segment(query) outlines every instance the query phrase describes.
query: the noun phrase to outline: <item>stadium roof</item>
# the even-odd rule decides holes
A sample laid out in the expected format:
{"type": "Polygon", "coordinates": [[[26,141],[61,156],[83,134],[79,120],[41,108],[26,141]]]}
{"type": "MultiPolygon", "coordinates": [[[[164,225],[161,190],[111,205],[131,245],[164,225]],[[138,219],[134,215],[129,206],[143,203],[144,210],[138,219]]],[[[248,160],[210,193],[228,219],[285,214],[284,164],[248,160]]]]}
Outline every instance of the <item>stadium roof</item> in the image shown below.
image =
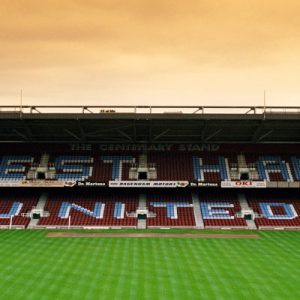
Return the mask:
{"type": "Polygon", "coordinates": [[[0,142],[40,142],[85,143],[300,143],[300,107],[282,107],[274,106],[270,107],[254,106],[179,106],[175,107],[169,106],[22,106],[0,106],[0,142]]]}

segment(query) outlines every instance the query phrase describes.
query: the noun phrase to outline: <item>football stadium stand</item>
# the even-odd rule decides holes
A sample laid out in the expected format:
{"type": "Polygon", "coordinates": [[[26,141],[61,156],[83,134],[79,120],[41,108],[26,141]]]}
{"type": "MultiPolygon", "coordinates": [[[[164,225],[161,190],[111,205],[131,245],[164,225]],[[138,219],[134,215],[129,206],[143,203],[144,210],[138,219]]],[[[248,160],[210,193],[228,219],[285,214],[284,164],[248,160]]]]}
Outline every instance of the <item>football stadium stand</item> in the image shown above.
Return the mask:
{"type": "Polygon", "coordinates": [[[12,192],[2,191],[0,197],[0,228],[7,228],[11,227],[26,228],[31,220],[30,214],[28,214],[36,205],[38,201],[38,197],[37,193],[31,191],[27,192],[23,192],[21,193],[17,190],[12,192]]]}
{"type": "Polygon", "coordinates": [[[247,224],[244,218],[238,217],[238,213],[242,210],[236,192],[226,192],[217,190],[202,194],[199,195],[200,203],[204,224],[206,228],[238,227],[242,228],[246,228],[247,224]]]}
{"type": "Polygon", "coordinates": [[[254,191],[248,195],[248,199],[249,205],[257,215],[255,219],[256,224],[259,229],[282,228],[300,228],[300,198],[298,193],[292,193],[286,190],[282,191],[270,192],[267,193],[263,191],[258,192],[254,191]]]}
{"type": "Polygon", "coordinates": [[[76,227],[137,227],[137,218],[129,215],[137,210],[138,204],[138,199],[136,194],[130,193],[111,194],[109,193],[88,193],[83,191],[74,193],[66,192],[63,193],[59,191],[50,195],[45,205],[44,210],[48,212],[49,216],[40,218],[37,226],[60,226],[65,227],[69,226],[76,227]]]}
{"type": "Polygon", "coordinates": [[[147,208],[156,216],[147,219],[147,223],[148,227],[195,227],[195,221],[194,212],[191,194],[186,192],[180,192],[172,193],[164,191],[157,191],[157,192],[149,194],[147,198],[147,208]]]}
{"type": "Polygon", "coordinates": [[[222,191],[214,189],[206,189],[198,195],[199,206],[194,205],[191,192],[187,191],[161,190],[142,192],[129,189],[116,191],[104,190],[87,190],[83,189],[69,190],[57,189],[46,193],[28,190],[23,192],[2,192],[0,202],[0,224],[1,228],[15,227],[24,228],[28,226],[32,228],[62,228],[66,227],[81,228],[129,228],[137,228],[140,218],[146,221],[146,227],[159,227],[197,228],[195,216],[199,213],[205,228],[229,228],[252,229],[256,227],[251,227],[249,221],[255,222],[258,229],[284,228],[300,229],[300,198],[298,193],[278,190],[248,191],[239,192],[235,190],[222,191]],[[140,203],[144,197],[146,205],[140,203]]]}
{"type": "Polygon", "coordinates": [[[0,174],[0,182],[11,182],[23,180],[44,179],[63,181],[87,181],[99,182],[129,180],[178,181],[189,181],[219,183],[229,181],[249,180],[254,181],[277,182],[300,182],[300,157],[296,152],[291,155],[272,155],[223,154],[217,153],[211,154],[203,153],[193,154],[186,152],[173,151],[166,153],[153,153],[143,154],[139,153],[123,154],[105,153],[95,150],[92,154],[86,155],[63,151],[59,154],[53,154],[49,151],[39,155],[33,152],[19,154],[1,155],[0,174]]]}
{"type": "Polygon", "coordinates": [[[0,228],[152,228],[181,228],[300,229],[300,198],[298,193],[300,186],[300,107],[155,107],[87,107],[70,107],[26,106],[20,107],[0,107],[0,228]]]}

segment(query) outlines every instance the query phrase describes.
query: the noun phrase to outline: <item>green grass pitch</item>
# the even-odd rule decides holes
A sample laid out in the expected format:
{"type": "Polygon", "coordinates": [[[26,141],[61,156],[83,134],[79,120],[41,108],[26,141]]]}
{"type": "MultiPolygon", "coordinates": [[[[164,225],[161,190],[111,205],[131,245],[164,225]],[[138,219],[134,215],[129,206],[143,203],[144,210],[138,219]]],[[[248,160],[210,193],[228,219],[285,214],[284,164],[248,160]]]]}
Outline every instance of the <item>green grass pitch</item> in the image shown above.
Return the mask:
{"type": "Polygon", "coordinates": [[[116,299],[183,300],[194,299],[282,299],[287,300],[300,299],[300,232],[257,232],[262,239],[230,239],[148,238],[46,238],[46,231],[1,230],[0,235],[0,299],[7,300],[12,299],[33,300],[104,299],[111,300],[116,299]]]}

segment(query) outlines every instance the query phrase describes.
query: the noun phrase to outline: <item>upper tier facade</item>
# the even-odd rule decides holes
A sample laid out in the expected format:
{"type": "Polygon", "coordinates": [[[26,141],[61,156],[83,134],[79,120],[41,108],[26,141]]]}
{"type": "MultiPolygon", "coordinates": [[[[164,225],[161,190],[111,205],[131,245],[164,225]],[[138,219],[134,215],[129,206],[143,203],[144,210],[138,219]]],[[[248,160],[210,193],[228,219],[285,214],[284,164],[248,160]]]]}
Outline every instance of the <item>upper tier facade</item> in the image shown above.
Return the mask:
{"type": "Polygon", "coordinates": [[[2,144],[0,151],[0,182],[14,182],[36,180],[41,181],[46,180],[54,182],[91,182],[106,183],[110,181],[182,181],[190,183],[201,183],[224,184],[234,182],[256,182],[273,183],[288,184],[294,187],[299,187],[300,177],[300,145],[284,144],[265,144],[261,145],[253,144],[28,144],[2,144]]]}

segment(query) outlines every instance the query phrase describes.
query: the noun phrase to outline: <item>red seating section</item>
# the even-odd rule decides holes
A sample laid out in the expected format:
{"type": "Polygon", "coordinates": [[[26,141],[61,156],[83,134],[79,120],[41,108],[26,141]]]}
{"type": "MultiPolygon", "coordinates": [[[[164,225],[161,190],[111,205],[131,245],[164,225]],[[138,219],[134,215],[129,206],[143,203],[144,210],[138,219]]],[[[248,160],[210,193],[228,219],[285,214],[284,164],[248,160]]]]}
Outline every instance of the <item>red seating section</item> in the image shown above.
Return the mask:
{"type": "Polygon", "coordinates": [[[150,202],[188,202],[192,204],[192,199],[190,193],[176,191],[170,192],[160,191],[156,191],[152,193],[147,195],[147,204],[148,210],[156,214],[156,217],[150,218],[147,219],[147,227],[160,227],[164,226],[177,227],[191,227],[195,226],[194,210],[192,206],[190,207],[178,207],[177,210],[178,214],[177,219],[172,219],[167,217],[167,211],[165,207],[155,207],[150,204],[150,202]]]}
{"type": "MultiPolygon", "coordinates": [[[[291,156],[295,155],[299,157],[299,146],[295,145],[276,145],[276,148],[272,145],[221,145],[217,151],[179,151],[175,145],[172,146],[170,151],[154,151],[152,150],[147,152],[147,159],[148,165],[155,165],[157,172],[157,180],[171,180],[194,181],[192,156],[202,157],[203,164],[208,165],[213,165],[218,164],[218,156],[222,156],[228,159],[229,167],[237,168],[237,155],[240,153],[244,154],[247,163],[249,167],[255,168],[259,156],[268,155],[272,155],[279,156],[289,164],[292,175],[296,181],[295,173],[291,161],[291,156]]],[[[69,144],[55,144],[50,147],[46,144],[22,144],[22,147],[15,147],[15,145],[9,144],[0,150],[0,158],[5,155],[30,155],[34,157],[34,165],[38,165],[43,153],[48,153],[50,156],[49,165],[53,165],[57,157],[63,155],[70,155],[74,156],[85,155],[93,157],[94,161],[93,166],[93,173],[88,180],[102,182],[107,181],[112,179],[112,164],[103,162],[100,156],[130,156],[134,157],[137,164],[143,151],[116,150],[108,151],[100,150],[100,146],[89,146],[87,151],[82,150],[76,151],[69,144]]],[[[218,182],[221,180],[219,172],[204,172],[204,178],[206,182],[218,182]]],[[[131,163],[123,163],[122,180],[128,180],[131,163]]],[[[269,172],[270,181],[283,181],[282,173],[275,172],[269,172]]],[[[27,173],[31,164],[24,164],[27,173]]],[[[63,172],[58,169],[58,173],[63,172]]]]}
{"type": "Polygon", "coordinates": [[[192,158],[191,154],[174,152],[169,153],[163,152],[152,152],[147,155],[149,164],[154,164],[157,170],[157,180],[167,180],[192,181],[194,180],[193,173],[192,158]]]}
{"type": "MultiPolygon", "coordinates": [[[[135,212],[139,204],[139,193],[145,193],[147,198],[146,204],[150,212],[156,214],[156,216],[147,218],[147,227],[195,227],[194,210],[192,206],[188,207],[177,207],[177,220],[167,217],[167,207],[154,207],[150,202],[187,202],[193,204],[190,190],[156,190],[151,191],[125,190],[109,191],[101,189],[81,190],[77,189],[69,190],[62,189],[49,191],[49,197],[46,203],[45,210],[50,213],[50,217],[43,217],[39,220],[38,225],[43,226],[68,226],[68,220],[58,217],[59,211],[63,202],[67,202],[74,203],[82,207],[93,211],[96,202],[101,202],[105,204],[104,217],[101,219],[94,218],[74,209],[70,209],[71,221],[71,226],[76,226],[80,227],[85,226],[95,226],[136,227],[138,221],[136,217],[128,217],[126,213],[135,212]],[[125,213],[124,219],[120,219],[114,218],[114,210],[116,202],[120,202],[125,204],[125,213]]],[[[204,202],[227,202],[231,203],[235,206],[231,208],[219,207],[228,211],[235,219],[224,219],[220,218],[208,219],[203,215],[204,224],[206,228],[213,227],[246,227],[248,223],[242,218],[237,218],[236,215],[241,209],[237,196],[239,192],[244,193],[249,205],[257,215],[255,221],[258,228],[269,227],[295,227],[300,228],[300,197],[298,191],[287,189],[248,190],[246,191],[222,189],[223,190],[207,189],[199,193],[200,204],[204,202]],[[259,205],[260,202],[281,203],[285,203],[292,204],[299,217],[292,219],[268,219],[262,216],[262,212],[259,205]]],[[[0,213],[4,214],[9,212],[14,201],[24,203],[18,216],[13,217],[13,225],[23,226],[27,227],[31,219],[21,215],[30,211],[37,203],[41,192],[30,189],[26,190],[22,189],[1,190],[0,199],[0,213]]],[[[274,213],[279,215],[284,213],[283,208],[274,206],[272,209],[274,213]]],[[[10,221],[7,217],[0,219],[0,226],[8,226],[10,221]]]]}
{"type": "MultiPolygon", "coordinates": [[[[4,214],[9,212],[12,206],[13,202],[19,202],[23,203],[23,205],[21,211],[20,211],[18,216],[14,216],[12,220],[12,225],[16,225],[23,226],[27,227],[30,221],[30,217],[22,217],[22,214],[25,213],[30,212],[33,207],[37,204],[38,200],[38,196],[35,195],[35,193],[30,193],[30,194],[25,192],[21,193],[14,190],[13,193],[3,193],[3,191],[0,195],[0,213],[4,214]]],[[[10,223],[10,219],[8,219],[0,218],[0,226],[3,225],[9,225],[10,223]]]]}
{"type": "MultiPolygon", "coordinates": [[[[237,198],[237,193],[227,190],[226,191],[222,190],[211,190],[204,193],[199,194],[200,202],[227,202],[231,203],[235,206],[227,208],[222,207],[220,208],[229,211],[230,215],[236,217],[233,219],[203,219],[205,227],[246,227],[247,225],[246,221],[242,218],[238,218],[234,215],[241,211],[240,203],[237,198]]],[[[216,209],[219,207],[215,207],[216,209]]]]}
{"type": "Polygon", "coordinates": [[[84,193],[57,193],[50,195],[44,210],[50,213],[50,217],[44,217],[39,220],[38,225],[49,226],[68,226],[68,219],[65,219],[58,217],[59,211],[63,202],[71,202],[90,210],[94,210],[95,202],[100,202],[105,204],[104,215],[102,219],[98,219],[73,209],[70,210],[71,222],[71,226],[137,226],[137,219],[132,217],[127,217],[126,212],[136,211],[138,204],[138,195],[136,194],[125,193],[119,194],[112,194],[108,193],[106,194],[94,192],[86,192],[84,193]],[[124,219],[120,219],[114,218],[114,207],[116,200],[125,204],[125,212],[124,219]]]}
{"type": "MultiPolygon", "coordinates": [[[[120,155],[129,156],[129,155],[136,159],[134,160],[138,163],[138,155],[133,153],[124,153],[120,154],[120,152],[109,152],[109,155],[108,153],[104,153],[95,155],[93,155],[94,159],[93,169],[93,173],[90,179],[92,181],[100,182],[104,182],[110,180],[112,180],[112,164],[110,163],[106,163],[101,160],[101,156],[116,155],[116,156],[120,155]]],[[[131,164],[132,163],[122,163],[122,180],[129,180],[129,171],[131,164]]]]}
{"type": "MultiPolygon", "coordinates": [[[[255,222],[258,227],[300,227],[300,196],[290,190],[278,191],[274,192],[268,191],[269,192],[262,191],[258,192],[254,191],[248,195],[248,202],[250,207],[257,213],[261,216],[255,219],[255,222]],[[270,202],[274,203],[278,202],[283,203],[292,204],[294,208],[298,215],[298,217],[291,219],[268,219],[262,216],[262,213],[259,204],[261,202],[270,202]]],[[[282,207],[272,207],[273,212],[276,214],[283,214],[282,207]]]]}

